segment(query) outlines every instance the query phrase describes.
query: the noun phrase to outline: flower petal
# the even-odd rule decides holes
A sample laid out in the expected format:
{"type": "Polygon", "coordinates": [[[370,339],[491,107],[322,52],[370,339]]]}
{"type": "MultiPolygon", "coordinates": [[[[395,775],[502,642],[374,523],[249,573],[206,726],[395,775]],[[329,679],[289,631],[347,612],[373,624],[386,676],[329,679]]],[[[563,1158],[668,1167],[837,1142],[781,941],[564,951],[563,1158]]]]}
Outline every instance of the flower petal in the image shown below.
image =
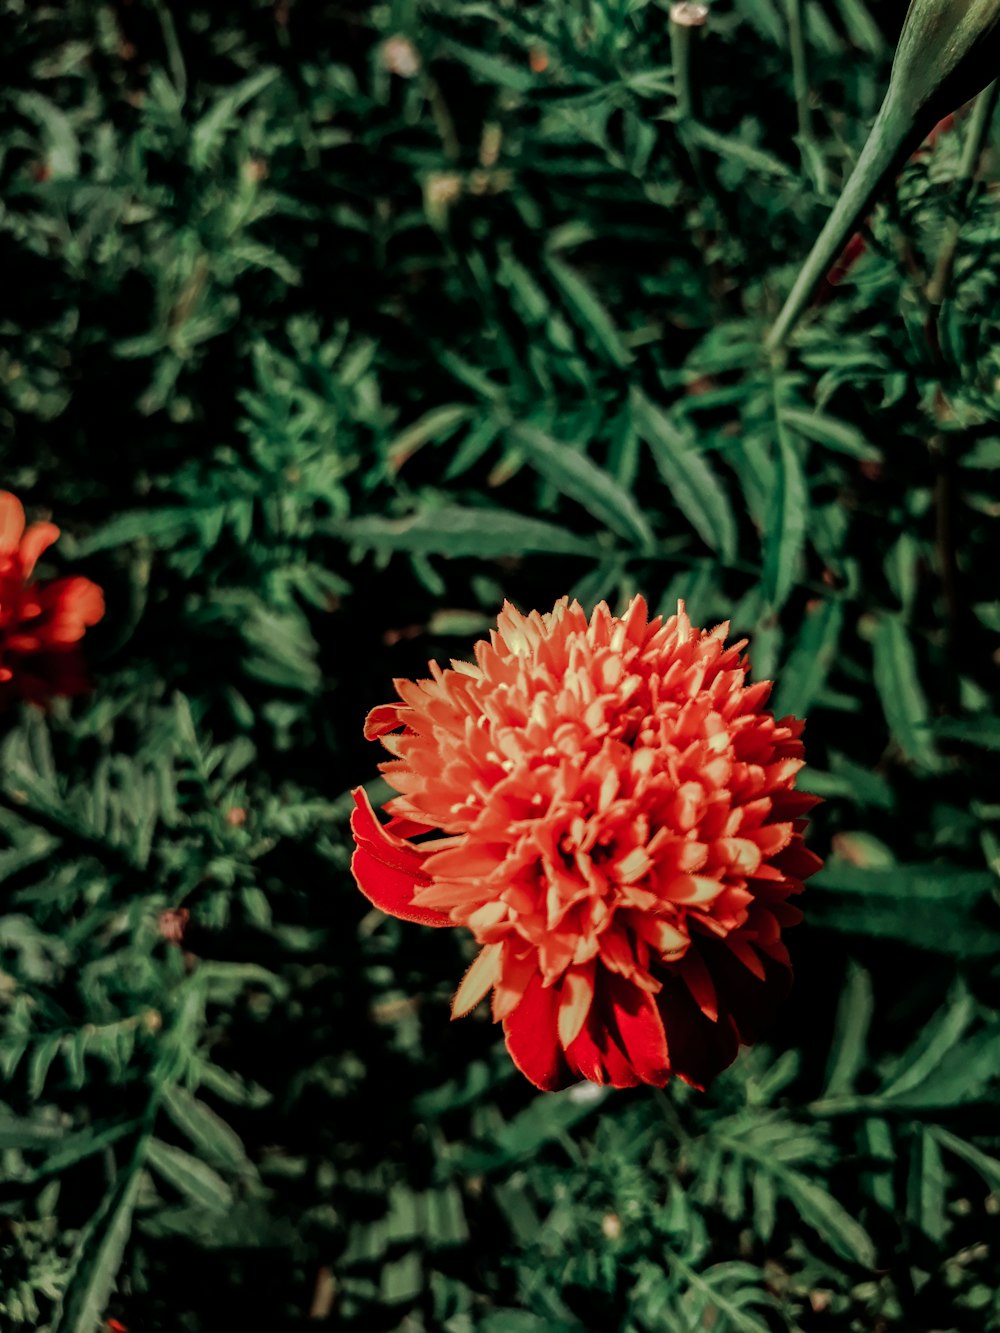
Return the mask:
{"type": "Polygon", "coordinates": [[[19,499],[9,492],[0,491],[0,556],[10,556],[17,550],[24,530],[25,520],[23,507],[19,499]]]}
{"type": "Polygon", "coordinates": [[[674,1073],[695,1088],[702,1090],[735,1059],[739,1046],[739,1040],[729,1015],[721,1013],[719,1021],[714,1023],[705,1017],[694,1001],[686,985],[678,978],[671,978],[655,998],[665,1031],[671,1068],[674,1073]]]}
{"type": "Polygon", "coordinates": [[[637,987],[621,977],[609,974],[606,978],[606,1002],[611,1006],[620,1041],[631,1066],[642,1082],[662,1087],[671,1073],[667,1039],[655,996],[648,991],[637,987]]]}
{"type": "Polygon", "coordinates": [[[462,1017],[473,1009],[499,979],[502,962],[502,943],[485,945],[479,952],[466,972],[452,1001],[451,1010],[452,1019],[462,1017]]]}
{"type": "Polygon", "coordinates": [[[566,1052],[567,1061],[579,1076],[597,1084],[624,1088],[637,1086],[641,1080],[596,1009],[592,1009],[587,1021],[575,1040],[566,1052]]]}
{"type": "Polygon", "coordinates": [[[30,576],[41,554],[58,539],[61,529],[49,522],[39,522],[28,527],[20,541],[20,553],[23,573],[26,578],[30,576]]]}
{"type": "Polygon", "coordinates": [[[357,806],[351,817],[351,826],[356,845],[351,865],[352,873],[360,889],[371,902],[385,912],[401,919],[432,926],[446,926],[452,924],[449,916],[434,909],[415,906],[412,900],[415,889],[429,883],[429,878],[422,872],[422,852],[389,834],[379,822],[363,788],[352,791],[357,806]]]}
{"type": "Polygon", "coordinates": [[[570,1046],[583,1026],[594,998],[594,969],[592,965],[588,967],[575,967],[568,970],[560,986],[560,999],[558,1017],[558,1031],[560,1041],[564,1049],[570,1046]]]}
{"type": "Polygon", "coordinates": [[[515,1065],[534,1085],[545,1091],[555,1091],[567,1086],[575,1080],[560,1048],[557,1033],[558,996],[556,987],[543,988],[541,976],[537,972],[529,983],[519,1004],[503,1021],[507,1049],[515,1065]]]}

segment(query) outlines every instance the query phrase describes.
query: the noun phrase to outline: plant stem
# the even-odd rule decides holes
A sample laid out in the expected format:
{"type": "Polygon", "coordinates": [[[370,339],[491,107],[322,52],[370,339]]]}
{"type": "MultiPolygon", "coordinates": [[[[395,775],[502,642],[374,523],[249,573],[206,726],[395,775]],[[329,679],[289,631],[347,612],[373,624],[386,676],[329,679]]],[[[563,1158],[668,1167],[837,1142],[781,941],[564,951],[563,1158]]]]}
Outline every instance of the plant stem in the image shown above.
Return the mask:
{"type": "MultiPolygon", "coordinates": [[[[810,92],[805,34],[802,18],[802,0],[787,0],[789,38],[792,60],[794,93],[796,102],[799,140],[804,161],[807,155],[806,149],[812,148],[812,164],[817,167],[821,162],[820,152],[815,139],[810,101],[810,92]]],[[[817,180],[817,185],[822,188],[823,182],[817,180]]]]}
{"type": "Polygon", "coordinates": [[[695,118],[695,91],[692,79],[691,52],[694,31],[690,25],[678,21],[672,13],[670,21],[671,62],[673,71],[675,96],[678,111],[684,120],[695,118]]]}
{"type": "Polygon", "coordinates": [[[862,218],[866,215],[883,182],[899,158],[903,146],[900,134],[889,132],[893,129],[888,100],[884,103],[854,168],[843,190],[800,271],[791,291],[767,339],[767,349],[772,353],[783,347],[808,304],[817,286],[862,218]]]}

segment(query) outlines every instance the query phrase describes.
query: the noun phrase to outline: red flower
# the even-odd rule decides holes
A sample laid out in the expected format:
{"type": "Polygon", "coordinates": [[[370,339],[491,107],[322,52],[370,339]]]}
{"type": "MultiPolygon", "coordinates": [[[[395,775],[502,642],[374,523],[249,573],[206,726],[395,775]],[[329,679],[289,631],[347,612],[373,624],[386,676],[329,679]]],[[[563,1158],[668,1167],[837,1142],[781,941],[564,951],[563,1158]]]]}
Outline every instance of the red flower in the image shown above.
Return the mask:
{"type": "Polygon", "coordinates": [[[681,603],[676,616],[648,621],[646,603],[637,597],[621,619],[600,604],[589,622],[579,605],[563,598],[551,613],[522,615],[507,603],[489,640],[476,644],[475,665],[456,661],[448,671],[431,662],[432,680],[394,682],[401,700],[372,710],[364,728],[395,756],[381,770],[400,794],[386,804],[391,821],[380,825],[362,789],[355,790],[353,873],[362,891],[384,912],[429,926],[466,925],[482,947],[453,999],[453,1017],[466,1013],[492,988],[493,1019],[502,1021],[510,1054],[519,1069],[541,1089],[558,1089],[582,1078],[619,1087],[665,1083],[672,1073],[701,1088],[735,1057],[740,1042],[753,1041],[791,982],[781,931],[802,917],[787,900],[822,863],[802,844],[803,817],[817,799],[792,790],[802,757],[801,722],[764,711],[770,682],[747,685],[743,642],[725,648],[726,624],[706,633],[693,629],[681,603]],[[415,843],[412,839],[434,830],[443,836],[415,843]]]}
{"type": "Polygon", "coordinates": [[[78,694],[89,686],[78,645],[86,629],[101,620],[105,607],[101,590],[87,578],[70,577],[39,585],[31,580],[38,557],[59,537],[59,528],[48,522],[35,523],[26,529],[23,505],[12,493],[0,491],[0,704],[16,697],[40,703],[54,696],[78,694]]]}

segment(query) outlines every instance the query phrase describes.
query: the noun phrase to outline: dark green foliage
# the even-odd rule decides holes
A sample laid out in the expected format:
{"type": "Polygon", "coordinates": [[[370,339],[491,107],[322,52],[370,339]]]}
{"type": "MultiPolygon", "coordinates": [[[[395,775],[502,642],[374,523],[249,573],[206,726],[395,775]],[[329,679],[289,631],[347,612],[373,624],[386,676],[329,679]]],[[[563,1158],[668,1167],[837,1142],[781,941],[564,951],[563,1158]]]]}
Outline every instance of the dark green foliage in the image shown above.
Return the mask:
{"type": "Polygon", "coordinates": [[[110,610],[87,641],[97,692],[68,706],[6,714],[0,756],[0,1327],[90,1333],[109,1317],[140,1331],[333,1327],[461,1332],[1000,1329],[995,1277],[1000,1247],[997,701],[1000,360],[997,163],[989,133],[977,182],[960,179],[964,121],[909,164],[868,228],[866,254],[807,319],[781,365],[763,356],[763,340],[879,105],[900,12],[861,0],[812,0],[803,6],[812,112],[798,137],[786,6],[778,0],[717,0],[688,72],[698,123],[680,113],[666,8],[644,0],[192,4],[66,0],[60,5],[7,4],[1,20],[0,405],[4,485],[65,528],[50,563],[100,581],[110,610]],[[810,836],[829,864],[804,897],[808,923],[790,937],[799,980],[772,1034],[711,1089],[538,1095],[515,1073],[483,1011],[449,1026],[447,1006],[468,942],[369,912],[348,874],[350,787],[384,796],[361,720],[400,677],[468,651],[507,598],[544,610],[566,592],[616,608],[634,592],[751,638],[755,674],[777,679],[776,709],[809,714],[807,787],[825,797],[810,836]],[[944,300],[926,297],[943,248],[956,245],[944,300]]]}

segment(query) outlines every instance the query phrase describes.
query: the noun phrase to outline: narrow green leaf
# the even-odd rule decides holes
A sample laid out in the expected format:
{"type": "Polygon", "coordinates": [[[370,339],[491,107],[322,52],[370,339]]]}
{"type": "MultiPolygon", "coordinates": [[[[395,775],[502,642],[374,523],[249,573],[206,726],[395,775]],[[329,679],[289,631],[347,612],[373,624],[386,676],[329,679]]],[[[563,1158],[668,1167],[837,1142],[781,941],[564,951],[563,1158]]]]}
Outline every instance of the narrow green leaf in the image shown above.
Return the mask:
{"type": "Polygon", "coordinates": [[[972,999],[964,985],[959,984],[954,988],[947,1005],[938,1011],[930,1023],[926,1024],[897,1066],[892,1078],[878,1091],[881,1098],[897,1097],[917,1087],[935,1071],[941,1062],[958,1043],[972,1019],[974,1011],[972,999]]]}
{"type": "Polygon", "coordinates": [[[833,857],[810,881],[810,887],[841,894],[857,895],[868,901],[898,900],[907,905],[925,903],[950,904],[958,910],[966,910],[978,900],[990,894],[995,879],[988,871],[969,870],[946,863],[899,863],[889,867],[861,867],[833,857]]]}
{"type": "Polygon", "coordinates": [[[388,446],[387,453],[390,468],[395,473],[425,444],[430,441],[440,442],[450,437],[458,426],[472,415],[473,409],[464,404],[446,404],[430,410],[396,436],[388,446]]]}
{"type": "Polygon", "coordinates": [[[877,1259],[873,1242],[859,1222],[825,1189],[799,1172],[783,1168],[778,1175],[788,1196],[797,1208],[801,1216],[841,1258],[858,1263],[866,1268],[873,1268],[877,1259]]]}
{"type": "Polygon", "coordinates": [[[217,1172],[193,1155],[157,1139],[151,1139],[147,1148],[147,1162],[172,1186],[196,1203],[210,1211],[221,1211],[229,1207],[233,1200],[232,1190],[217,1172]]]}
{"type": "Polygon", "coordinates": [[[533,553],[595,556],[594,541],[579,537],[555,525],[500,508],[483,509],[444,506],[436,509],[425,509],[403,519],[390,519],[379,516],[364,517],[330,525],[328,531],[342,540],[377,549],[435,554],[447,556],[488,558],[533,553]]]}
{"type": "Polygon", "coordinates": [[[953,1153],[963,1160],[979,1174],[992,1192],[1000,1193],[1000,1160],[990,1156],[971,1144],[938,1125],[932,1125],[927,1128],[941,1147],[953,1153]]]}
{"type": "Polygon", "coordinates": [[[459,61],[461,66],[477,76],[492,87],[503,87],[519,93],[527,92],[535,86],[536,76],[526,67],[521,67],[503,58],[491,54],[479,48],[466,45],[449,39],[439,43],[442,55],[449,56],[459,61]]]}
{"type": "Polygon", "coordinates": [[[808,521],[808,493],[799,454],[794,442],[779,423],[774,453],[774,486],[768,510],[761,589],[775,610],[780,610],[798,580],[808,521]]]}
{"type": "Polygon", "coordinates": [[[938,1142],[924,1126],[914,1136],[911,1147],[910,1167],[907,1185],[907,1213],[909,1220],[931,1240],[938,1244],[944,1237],[948,1226],[945,1204],[947,1179],[938,1142]]]}
{"type": "Polygon", "coordinates": [[[60,1125],[41,1122],[27,1118],[12,1117],[4,1114],[0,1116],[0,1151],[6,1149],[31,1150],[48,1147],[64,1138],[65,1131],[60,1125]]]}
{"type": "Polygon", "coordinates": [[[775,694],[773,706],[776,716],[806,717],[813,703],[824,687],[829,670],[836,659],[843,620],[843,605],[840,601],[830,600],[807,612],[793,649],[782,670],[775,694]]]}
{"type": "Polygon", "coordinates": [[[634,428],[651,450],[658,469],[669,490],[670,496],[705,543],[727,561],[736,557],[737,530],[729,500],[721,484],[703,456],[698,453],[690,435],[680,430],[663,411],[638,390],[633,390],[629,401],[634,428]]]}
{"type": "Polygon", "coordinates": [[[156,509],[127,511],[117,515],[89,536],[76,540],[73,544],[74,555],[81,557],[103,550],[138,541],[147,542],[157,548],[169,548],[175,545],[197,525],[197,510],[179,507],[165,507],[156,509]]]}
{"type": "Polygon", "coordinates": [[[630,365],[633,359],[611,317],[589,286],[569,265],[551,255],[546,259],[546,264],[578,326],[587,336],[592,349],[601,353],[614,366],[622,370],[630,365]]]}
{"type": "Polygon", "coordinates": [[[617,534],[646,552],[653,546],[653,535],[646,518],[629,493],[582,451],[555,440],[529,425],[518,425],[510,432],[517,445],[537,471],[559,489],[561,493],[582,505],[587,511],[617,534]]]}
{"type": "Polygon", "coordinates": [[[979,748],[994,751],[1000,751],[1000,718],[992,716],[978,716],[974,719],[962,720],[943,719],[932,723],[933,734],[945,738],[960,741],[979,748]]]}
{"type": "Polygon", "coordinates": [[[192,165],[197,169],[208,166],[224,135],[226,129],[241,108],[255,97],[278,77],[279,71],[274,67],[262,69],[238,82],[218,99],[212,107],[195,125],[191,133],[190,152],[192,165]]]}
{"type": "Polygon", "coordinates": [[[882,457],[881,452],[867,441],[858,428],[817,411],[806,411],[786,406],[782,408],[782,417],[786,426],[808,439],[835,451],[860,460],[878,462],[882,457]]]}
{"type": "Polygon", "coordinates": [[[834,1035],[828,1060],[823,1096],[836,1096],[852,1091],[857,1077],[863,1067],[866,1054],[866,1040],[873,1010],[873,996],[870,975],[859,965],[849,958],[846,976],[837,1013],[834,1035]]]}
{"type": "Polygon", "coordinates": [[[917,675],[916,656],[904,623],[900,617],[890,614],[882,614],[874,640],[874,683],[880,698],[890,733],[905,757],[919,767],[930,772],[941,766],[930,735],[927,703],[917,675]]]}
{"type": "Polygon", "coordinates": [[[164,1110],[176,1126],[211,1164],[230,1170],[244,1172],[253,1170],[242,1141],[236,1133],[216,1112],[179,1085],[168,1086],[163,1095],[164,1110]]]}
{"type": "Polygon", "coordinates": [[[122,1260],[131,1229],[142,1173],[133,1168],[123,1187],[110,1204],[110,1217],[93,1254],[85,1253],[64,1299],[62,1308],[53,1325],[52,1333],[95,1333],[102,1321],[122,1260]]]}

